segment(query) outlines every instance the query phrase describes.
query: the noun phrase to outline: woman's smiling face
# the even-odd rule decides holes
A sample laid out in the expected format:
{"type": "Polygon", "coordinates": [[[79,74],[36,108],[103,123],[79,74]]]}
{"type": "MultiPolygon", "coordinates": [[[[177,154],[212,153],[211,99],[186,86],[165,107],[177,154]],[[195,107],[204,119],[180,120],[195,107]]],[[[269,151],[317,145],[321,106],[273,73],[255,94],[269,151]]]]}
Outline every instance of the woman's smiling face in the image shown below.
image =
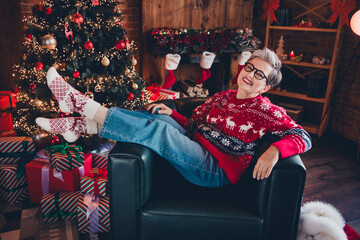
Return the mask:
{"type": "Polygon", "coordinates": [[[250,63],[257,69],[254,69],[250,72],[247,72],[244,67],[240,73],[237,80],[238,87],[237,98],[242,99],[247,98],[251,98],[255,97],[264,92],[265,92],[270,89],[270,85],[267,85],[266,80],[265,78],[261,79],[262,80],[257,79],[254,75],[256,70],[260,70],[268,79],[268,77],[273,69],[273,67],[268,63],[264,60],[260,58],[255,58],[250,61],[250,63]]]}

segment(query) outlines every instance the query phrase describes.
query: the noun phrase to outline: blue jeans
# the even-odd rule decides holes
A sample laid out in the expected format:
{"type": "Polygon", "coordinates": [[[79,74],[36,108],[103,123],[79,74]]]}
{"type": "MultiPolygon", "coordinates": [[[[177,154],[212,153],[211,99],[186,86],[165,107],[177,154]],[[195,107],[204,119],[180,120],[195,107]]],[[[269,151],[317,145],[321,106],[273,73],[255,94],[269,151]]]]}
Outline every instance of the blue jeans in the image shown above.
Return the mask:
{"type": "Polygon", "coordinates": [[[192,140],[183,134],[187,132],[173,119],[170,116],[161,114],[152,114],[145,110],[133,111],[114,107],[110,108],[99,134],[100,137],[111,139],[122,142],[135,143],[148,147],[161,156],[169,161],[185,179],[197,185],[207,187],[221,187],[231,182],[227,177],[225,171],[217,166],[217,160],[202,146],[197,142],[192,140]]]}

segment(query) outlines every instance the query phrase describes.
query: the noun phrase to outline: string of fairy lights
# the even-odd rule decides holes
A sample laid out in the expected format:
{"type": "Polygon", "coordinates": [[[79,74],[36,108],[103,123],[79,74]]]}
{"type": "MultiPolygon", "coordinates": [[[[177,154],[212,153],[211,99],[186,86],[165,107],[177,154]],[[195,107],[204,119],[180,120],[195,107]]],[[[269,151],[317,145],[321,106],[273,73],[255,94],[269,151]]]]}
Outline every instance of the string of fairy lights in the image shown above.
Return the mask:
{"type": "Polygon", "coordinates": [[[106,96],[100,102],[107,107],[118,106],[131,109],[144,105],[150,97],[146,94],[145,84],[135,69],[137,62],[133,54],[137,51],[133,41],[128,41],[125,31],[122,27],[122,13],[116,0],[100,0],[98,5],[94,6],[92,1],[86,0],[50,0],[34,5],[33,11],[34,15],[28,17],[23,20],[27,31],[23,44],[24,48],[21,64],[13,66],[13,77],[18,87],[18,101],[14,119],[14,128],[23,134],[30,135],[38,128],[34,121],[28,120],[44,113],[61,113],[56,100],[49,92],[40,98],[40,94],[44,89],[50,91],[46,86],[46,72],[50,66],[54,64],[63,79],[78,89],[85,89],[84,94],[98,101],[95,96],[106,96]],[[114,45],[110,46],[105,43],[96,44],[101,30],[112,34],[116,40],[114,45]],[[87,66],[86,59],[91,59],[98,69],[87,66]],[[118,92],[125,94],[120,103],[116,96],[118,92]],[[104,9],[91,16],[94,7],[104,9]],[[121,63],[121,70],[115,74],[110,70],[117,69],[121,63]],[[114,6],[111,13],[105,11],[114,6]],[[50,24],[51,21],[56,21],[56,24],[50,24]],[[86,68],[89,68],[91,74],[87,72],[86,68]],[[59,33],[63,34],[59,38],[59,33]],[[80,41],[77,34],[81,37],[80,41]],[[64,12],[67,14],[59,14],[64,12]]]}

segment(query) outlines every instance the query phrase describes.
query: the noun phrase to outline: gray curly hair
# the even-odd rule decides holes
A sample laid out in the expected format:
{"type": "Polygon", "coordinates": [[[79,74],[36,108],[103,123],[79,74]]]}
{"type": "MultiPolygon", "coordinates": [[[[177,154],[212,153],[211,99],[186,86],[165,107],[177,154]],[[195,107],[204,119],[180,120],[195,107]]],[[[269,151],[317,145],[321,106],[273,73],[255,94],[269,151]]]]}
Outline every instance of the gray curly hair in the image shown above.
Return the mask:
{"type": "Polygon", "coordinates": [[[272,71],[267,78],[268,78],[268,85],[272,86],[272,87],[276,86],[281,83],[282,78],[282,74],[280,70],[282,66],[281,60],[278,57],[275,52],[267,48],[262,48],[264,49],[259,49],[254,51],[248,60],[248,62],[249,62],[255,58],[261,58],[273,67],[272,71]]]}

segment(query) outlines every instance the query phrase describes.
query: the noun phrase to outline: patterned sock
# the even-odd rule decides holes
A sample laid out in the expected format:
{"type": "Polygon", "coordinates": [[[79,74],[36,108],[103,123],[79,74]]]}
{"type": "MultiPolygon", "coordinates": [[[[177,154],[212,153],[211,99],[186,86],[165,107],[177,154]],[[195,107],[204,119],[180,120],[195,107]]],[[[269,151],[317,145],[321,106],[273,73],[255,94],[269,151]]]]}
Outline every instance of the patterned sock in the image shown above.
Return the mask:
{"type": "Polygon", "coordinates": [[[43,129],[49,132],[58,133],[63,135],[64,139],[69,142],[73,142],[77,140],[81,135],[92,134],[97,134],[98,132],[97,124],[96,122],[85,117],[79,117],[59,118],[51,119],[39,117],[36,120],[37,125],[43,129]]]}
{"type": "Polygon", "coordinates": [[[47,83],[51,91],[59,103],[59,106],[62,112],[76,112],[86,116],[93,119],[96,112],[100,104],[91,99],[87,97],[83,94],[75,89],[62,78],[58,73],[54,67],[51,67],[47,73],[47,83]]]}

